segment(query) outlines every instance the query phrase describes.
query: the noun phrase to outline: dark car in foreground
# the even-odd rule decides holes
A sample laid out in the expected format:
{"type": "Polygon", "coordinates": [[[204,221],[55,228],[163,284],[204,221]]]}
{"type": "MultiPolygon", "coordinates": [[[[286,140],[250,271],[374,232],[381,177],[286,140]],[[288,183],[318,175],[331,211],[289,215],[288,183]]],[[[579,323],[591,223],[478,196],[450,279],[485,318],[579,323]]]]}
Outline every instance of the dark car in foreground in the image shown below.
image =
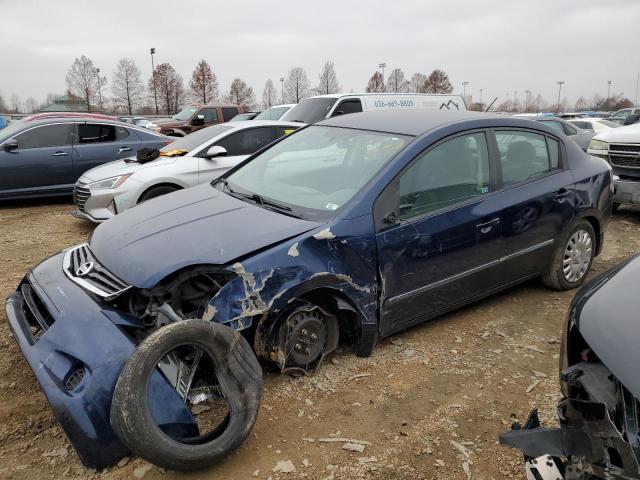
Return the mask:
{"type": "Polygon", "coordinates": [[[636,256],[622,264],[596,277],[580,290],[571,304],[562,339],[560,362],[560,381],[563,397],[558,406],[559,428],[541,428],[536,410],[532,411],[523,427],[517,425],[510,431],[501,435],[501,444],[518,448],[525,454],[527,471],[537,480],[640,479],[640,375],[638,375],[640,326],[636,316],[640,305],[635,287],[640,280],[640,256],[636,256]]]}
{"type": "Polygon", "coordinates": [[[133,156],[142,148],[161,148],[169,144],[173,139],[136,126],[94,117],[70,116],[53,117],[45,115],[14,123],[0,132],[0,199],[17,199],[42,196],[70,195],[77,180],[84,172],[104,163],[133,156]]]}
{"type": "Polygon", "coordinates": [[[337,117],[301,129],[266,147],[212,182],[156,198],[123,212],[96,228],[88,242],[51,257],[30,271],[6,303],[7,317],[18,342],[60,422],[83,462],[98,469],[114,463],[130,450],[156,464],[175,469],[200,468],[224,457],[244,440],[256,418],[261,385],[258,359],[277,369],[295,374],[314,371],[339,342],[351,346],[358,356],[369,356],[379,339],[539,275],[548,285],[562,290],[580,286],[600,249],[611,208],[611,171],[604,160],[588,156],[562,134],[537,122],[477,113],[417,110],[362,113],[337,117]],[[201,416],[217,413],[213,421],[201,422],[201,416]]]}

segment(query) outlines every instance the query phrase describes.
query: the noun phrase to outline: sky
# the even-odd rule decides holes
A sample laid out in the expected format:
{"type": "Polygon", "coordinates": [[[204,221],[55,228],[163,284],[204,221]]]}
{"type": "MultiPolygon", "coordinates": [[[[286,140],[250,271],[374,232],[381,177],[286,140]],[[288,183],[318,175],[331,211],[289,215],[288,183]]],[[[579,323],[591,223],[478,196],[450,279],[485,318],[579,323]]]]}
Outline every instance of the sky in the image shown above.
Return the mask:
{"type": "Polygon", "coordinates": [[[302,66],[314,86],[324,60],[333,60],[343,91],[364,91],[368,80],[382,61],[387,64],[386,74],[398,66],[409,79],[413,73],[442,68],[449,74],[455,93],[462,93],[462,81],[469,82],[466,91],[476,102],[483,88],[482,100],[486,102],[498,97],[498,103],[515,94],[522,100],[525,89],[541,95],[548,101],[556,102],[559,80],[564,81],[562,96],[573,102],[580,96],[607,95],[607,81],[611,80],[611,93],[622,93],[634,101],[640,62],[640,0],[412,0],[380,1],[324,0],[318,1],[218,0],[152,1],[0,0],[0,59],[0,92],[7,102],[13,93],[23,100],[31,96],[42,102],[48,93],[64,93],[66,73],[76,57],[86,55],[109,77],[121,57],[134,58],[146,83],[151,73],[150,47],[156,47],[155,63],[170,62],[187,82],[196,63],[203,58],[213,67],[223,93],[235,77],[240,77],[253,87],[259,101],[266,80],[271,77],[279,88],[279,80],[291,67],[302,66]]]}

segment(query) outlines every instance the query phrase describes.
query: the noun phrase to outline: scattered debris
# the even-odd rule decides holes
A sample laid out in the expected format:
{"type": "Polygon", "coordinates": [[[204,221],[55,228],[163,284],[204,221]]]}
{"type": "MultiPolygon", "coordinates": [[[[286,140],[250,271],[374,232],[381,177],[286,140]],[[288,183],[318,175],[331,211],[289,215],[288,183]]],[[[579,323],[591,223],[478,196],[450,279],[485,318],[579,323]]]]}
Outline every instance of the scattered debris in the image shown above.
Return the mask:
{"type": "Polygon", "coordinates": [[[143,465],[134,469],[133,473],[134,477],[138,479],[142,479],[146,474],[149,471],[153,468],[152,464],[147,463],[143,465]]]}
{"type": "Polygon", "coordinates": [[[371,445],[371,442],[366,441],[362,440],[353,439],[338,437],[336,438],[324,438],[318,439],[319,442],[326,443],[346,443],[359,444],[367,446],[371,445]]]}
{"type": "Polygon", "coordinates": [[[372,457],[362,457],[358,458],[358,463],[360,464],[364,464],[373,463],[378,461],[376,457],[374,456],[370,456],[372,457]]]}
{"type": "Polygon", "coordinates": [[[357,374],[349,378],[349,381],[357,380],[357,379],[371,376],[371,374],[369,373],[360,373],[362,374],[357,374]]]}
{"type": "Polygon", "coordinates": [[[533,390],[541,383],[542,383],[542,380],[538,379],[537,379],[526,389],[526,393],[530,393],[533,390]]]}
{"type": "Polygon", "coordinates": [[[304,467],[308,467],[311,466],[311,462],[307,459],[306,458],[302,460],[302,463],[304,467]]]}
{"type": "Polygon", "coordinates": [[[534,345],[525,345],[521,347],[528,350],[534,351],[538,353],[547,353],[543,350],[534,345]]]}
{"type": "Polygon", "coordinates": [[[129,455],[125,457],[123,457],[117,464],[118,467],[121,468],[125,466],[129,463],[130,459],[129,455]]]}
{"type": "Polygon", "coordinates": [[[296,471],[296,470],[295,466],[291,460],[286,460],[288,461],[278,461],[276,465],[272,470],[274,472],[287,473],[291,473],[296,471]]]}
{"type": "Polygon", "coordinates": [[[362,453],[366,446],[360,443],[346,443],[341,447],[345,450],[347,450],[362,453]]]}
{"type": "Polygon", "coordinates": [[[329,240],[335,238],[335,235],[331,232],[330,228],[326,228],[312,236],[318,240],[322,240],[324,239],[329,240]]]}

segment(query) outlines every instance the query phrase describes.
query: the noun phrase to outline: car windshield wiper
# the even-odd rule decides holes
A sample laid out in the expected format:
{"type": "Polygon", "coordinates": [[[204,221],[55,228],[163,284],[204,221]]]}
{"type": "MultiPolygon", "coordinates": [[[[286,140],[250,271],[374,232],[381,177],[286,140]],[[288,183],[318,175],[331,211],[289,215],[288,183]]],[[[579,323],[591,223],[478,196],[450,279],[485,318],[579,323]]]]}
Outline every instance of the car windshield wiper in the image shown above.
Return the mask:
{"type": "MultiPolygon", "coordinates": [[[[258,194],[254,193],[244,193],[237,191],[233,189],[229,186],[229,182],[225,179],[221,179],[220,181],[230,194],[234,196],[239,196],[253,201],[261,206],[272,210],[276,210],[280,212],[292,212],[293,210],[291,207],[266,199],[258,194]]],[[[298,217],[292,214],[289,215],[293,216],[298,217]]]]}

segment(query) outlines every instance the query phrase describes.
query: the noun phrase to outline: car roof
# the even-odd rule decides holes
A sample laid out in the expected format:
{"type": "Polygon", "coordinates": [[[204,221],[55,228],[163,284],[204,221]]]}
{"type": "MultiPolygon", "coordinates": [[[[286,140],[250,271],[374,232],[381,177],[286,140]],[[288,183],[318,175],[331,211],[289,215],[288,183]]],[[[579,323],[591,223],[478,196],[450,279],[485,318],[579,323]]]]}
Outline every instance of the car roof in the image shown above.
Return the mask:
{"type": "Polygon", "coordinates": [[[432,96],[459,97],[462,95],[452,94],[441,94],[423,93],[401,92],[396,93],[386,92],[381,93],[359,92],[352,93],[346,93],[326,94],[313,96],[307,98],[335,98],[361,96],[432,96]]]}
{"type": "MultiPolygon", "coordinates": [[[[315,123],[315,125],[322,125],[376,131],[393,132],[393,133],[417,136],[435,128],[448,124],[474,120],[494,118],[504,120],[505,117],[489,113],[462,111],[447,111],[431,109],[415,109],[413,110],[392,110],[364,112],[338,116],[315,123]]],[[[513,119],[514,123],[519,123],[517,119],[513,119]]]]}

